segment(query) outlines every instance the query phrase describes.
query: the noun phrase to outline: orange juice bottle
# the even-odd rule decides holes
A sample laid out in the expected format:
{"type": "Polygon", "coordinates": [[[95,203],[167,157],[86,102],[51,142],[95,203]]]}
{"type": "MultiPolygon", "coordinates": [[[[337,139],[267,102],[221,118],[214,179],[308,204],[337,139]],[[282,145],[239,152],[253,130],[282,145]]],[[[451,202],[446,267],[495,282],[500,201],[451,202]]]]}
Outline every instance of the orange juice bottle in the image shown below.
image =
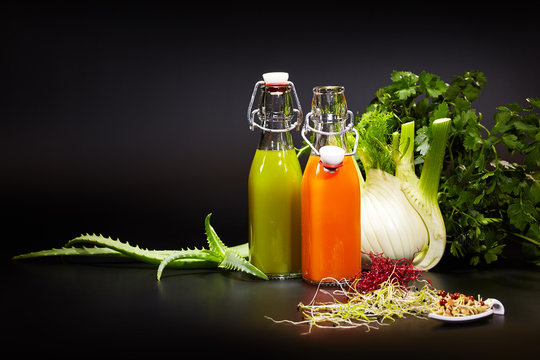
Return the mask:
{"type": "Polygon", "coordinates": [[[258,127],[261,131],[258,147],[253,158],[248,180],[249,240],[249,262],[257,267],[272,279],[301,278],[301,228],[300,195],[302,172],[293,144],[291,132],[302,118],[300,106],[292,82],[288,81],[288,73],[263,73],[263,80],[256,84],[248,111],[248,118],[251,128],[258,127]],[[252,110],[255,94],[260,89],[259,105],[257,110],[252,110]],[[298,109],[293,108],[293,95],[296,101],[298,109]],[[297,122],[293,123],[295,113],[297,122]],[[256,115],[260,122],[255,121],[256,115]]]}
{"type": "Polygon", "coordinates": [[[313,89],[312,111],[307,114],[302,131],[303,139],[313,148],[303,175],[301,190],[302,250],[302,276],[307,282],[316,284],[320,283],[335,284],[352,278],[361,271],[360,210],[360,185],[357,166],[353,157],[355,151],[348,148],[346,137],[347,131],[356,131],[353,126],[353,113],[348,110],[342,86],[320,86],[313,89]],[[305,136],[310,130],[314,134],[312,142],[305,136]],[[349,116],[350,122],[346,124],[349,116]],[[313,127],[309,124],[311,119],[313,127]]]}

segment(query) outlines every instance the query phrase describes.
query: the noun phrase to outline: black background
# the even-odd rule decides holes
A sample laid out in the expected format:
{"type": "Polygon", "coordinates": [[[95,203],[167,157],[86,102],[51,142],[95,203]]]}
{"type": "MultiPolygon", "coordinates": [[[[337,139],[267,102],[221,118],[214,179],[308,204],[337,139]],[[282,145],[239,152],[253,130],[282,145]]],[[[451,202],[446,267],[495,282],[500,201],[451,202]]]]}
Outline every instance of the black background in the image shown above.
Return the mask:
{"type": "Polygon", "coordinates": [[[352,355],[453,359],[457,357],[525,358],[536,352],[538,271],[507,268],[441,271],[439,267],[427,274],[437,288],[499,298],[507,307],[507,315],[458,327],[410,318],[367,334],[362,331],[324,331],[301,337],[304,328],[274,324],[263,316],[279,319],[298,319],[297,303],[310,300],[315,288],[299,280],[262,282],[235,272],[167,270],[162,281],[155,281],[155,266],[107,259],[37,259],[33,261],[8,261],[14,254],[60,246],[82,232],[100,233],[149,248],[174,248],[205,245],[203,218],[212,211],[212,223],[227,245],[247,242],[247,177],[259,134],[248,130],[246,111],[254,84],[266,71],[288,71],[307,113],[314,85],[344,85],[350,110],[361,113],[379,88],[389,84],[391,70],[429,71],[447,80],[468,70],[482,70],[489,81],[476,105],[489,129],[496,106],[540,96],[539,32],[533,9],[517,1],[486,5],[460,2],[354,2],[310,2],[306,4],[279,2],[218,3],[167,1],[10,1],[2,3],[3,51],[0,144],[0,202],[2,206],[2,290],[3,348],[9,354],[53,355],[59,358],[165,356],[217,355],[290,357],[300,353],[307,358],[335,357],[341,349],[352,355]]]}
{"type": "Polygon", "coordinates": [[[486,126],[490,128],[495,107],[540,96],[539,33],[532,9],[519,2],[503,2],[502,7],[453,2],[444,3],[373,2],[352,7],[341,2],[299,4],[279,2],[246,2],[242,4],[168,1],[109,1],[43,2],[10,1],[3,5],[6,29],[3,53],[8,66],[3,66],[0,143],[1,149],[0,184],[3,213],[2,247],[9,255],[59,246],[81,233],[99,233],[150,248],[176,248],[205,245],[203,218],[212,211],[212,223],[227,245],[247,242],[247,177],[259,134],[248,130],[246,112],[254,83],[267,71],[287,71],[295,84],[305,113],[309,110],[312,88],[317,85],[345,85],[349,108],[354,112],[363,111],[377,89],[390,83],[391,70],[428,71],[436,74],[446,81],[469,70],[482,70],[489,81],[475,108],[483,114],[486,126]]]}

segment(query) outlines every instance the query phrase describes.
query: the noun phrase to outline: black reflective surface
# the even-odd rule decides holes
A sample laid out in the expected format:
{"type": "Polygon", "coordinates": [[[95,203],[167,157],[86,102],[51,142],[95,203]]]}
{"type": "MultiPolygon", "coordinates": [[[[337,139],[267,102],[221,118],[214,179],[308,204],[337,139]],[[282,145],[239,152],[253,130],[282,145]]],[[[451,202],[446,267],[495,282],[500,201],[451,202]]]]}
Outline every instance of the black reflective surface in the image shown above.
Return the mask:
{"type": "Polygon", "coordinates": [[[15,262],[5,259],[2,275],[3,293],[2,297],[3,351],[10,354],[23,353],[64,357],[164,356],[192,358],[218,355],[254,359],[262,356],[276,358],[320,358],[328,356],[392,356],[407,358],[453,358],[464,356],[468,358],[522,359],[536,354],[540,318],[537,307],[540,290],[540,272],[534,269],[494,269],[484,270],[432,271],[424,275],[438,288],[500,299],[506,308],[505,316],[493,316],[468,324],[450,324],[408,317],[367,332],[363,329],[315,329],[309,334],[304,334],[308,327],[275,323],[266,318],[300,320],[297,303],[311,300],[316,288],[299,280],[261,281],[233,272],[205,270],[166,270],[160,283],[155,279],[155,267],[129,261],[57,258],[53,259],[15,262]]]}

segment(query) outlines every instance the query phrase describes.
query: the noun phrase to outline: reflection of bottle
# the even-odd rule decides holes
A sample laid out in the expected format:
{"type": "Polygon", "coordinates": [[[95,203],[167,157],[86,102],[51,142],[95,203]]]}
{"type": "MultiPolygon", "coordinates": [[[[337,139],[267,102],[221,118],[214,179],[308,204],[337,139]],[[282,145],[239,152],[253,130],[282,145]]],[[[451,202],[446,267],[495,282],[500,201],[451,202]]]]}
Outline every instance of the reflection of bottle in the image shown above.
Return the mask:
{"type": "Polygon", "coordinates": [[[360,185],[355,161],[352,156],[355,150],[351,152],[347,149],[346,132],[350,130],[356,131],[353,127],[353,115],[347,108],[343,87],[339,86],[315,87],[311,113],[307,114],[302,134],[307,143],[313,148],[304,172],[301,191],[302,231],[302,275],[305,280],[313,283],[342,281],[353,277],[361,271],[360,212],[360,185]],[[314,131],[313,144],[306,137],[306,131],[314,131]],[[347,116],[350,116],[350,124],[346,125],[347,116]],[[313,129],[308,123],[313,120],[313,129]]]}
{"type": "Polygon", "coordinates": [[[300,110],[293,109],[292,93],[300,109],[293,84],[289,82],[287,73],[268,73],[263,75],[264,81],[258,82],[255,86],[248,113],[251,128],[257,126],[262,130],[259,144],[254,157],[248,179],[249,225],[250,262],[272,278],[292,278],[301,276],[301,229],[300,206],[300,190],[302,178],[302,171],[294,148],[290,131],[296,127],[298,123],[290,124],[296,112],[297,120],[303,118],[300,110]],[[260,88],[259,109],[251,112],[255,94],[260,88]],[[254,121],[255,113],[261,121],[261,125],[254,121]]]}

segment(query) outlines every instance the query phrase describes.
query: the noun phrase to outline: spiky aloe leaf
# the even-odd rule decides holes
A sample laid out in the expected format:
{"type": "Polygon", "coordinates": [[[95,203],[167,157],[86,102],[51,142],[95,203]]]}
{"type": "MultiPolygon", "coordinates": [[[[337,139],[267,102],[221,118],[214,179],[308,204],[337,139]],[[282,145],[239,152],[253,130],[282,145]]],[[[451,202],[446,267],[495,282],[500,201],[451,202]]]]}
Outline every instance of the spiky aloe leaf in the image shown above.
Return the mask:
{"type": "Polygon", "coordinates": [[[205,221],[205,227],[209,249],[223,257],[225,255],[227,248],[221,240],[210,223],[210,218],[212,214],[211,213],[206,216],[205,221]]]}
{"type": "Polygon", "coordinates": [[[98,247],[86,248],[88,247],[66,247],[57,249],[56,248],[28,253],[17,255],[12,258],[14,260],[24,259],[40,257],[57,256],[105,256],[122,257],[126,257],[126,255],[114,250],[108,248],[98,247]]]}
{"type": "Polygon", "coordinates": [[[207,239],[210,249],[152,250],[145,249],[107,237],[101,235],[91,234],[81,235],[69,241],[63,248],[38,251],[14,256],[13,260],[25,259],[48,256],[104,256],[130,258],[152,264],[159,265],[157,277],[159,281],[164,267],[177,268],[217,268],[220,264],[222,268],[244,271],[259,277],[267,279],[266,275],[261,272],[244,259],[249,256],[249,247],[247,242],[230,248],[226,247],[210,224],[210,214],[208,214],[205,221],[207,239]],[[90,248],[83,245],[88,244],[95,246],[90,248]]]}
{"type": "Polygon", "coordinates": [[[216,265],[220,263],[222,259],[219,255],[209,250],[203,249],[199,250],[197,249],[195,250],[186,250],[178,252],[173,253],[163,259],[160,264],[158,268],[157,275],[157,280],[159,281],[163,272],[164,268],[172,262],[181,259],[185,260],[192,259],[204,260],[215,263],[216,265]]]}
{"type": "Polygon", "coordinates": [[[158,256],[150,250],[142,249],[138,246],[131,246],[128,242],[124,243],[119,240],[113,240],[112,238],[94,234],[86,234],[75,238],[67,242],[66,247],[81,244],[91,244],[98,246],[105,247],[114,250],[127,256],[141,261],[153,264],[159,264],[162,260],[164,256],[158,256]]]}
{"type": "Polygon", "coordinates": [[[138,246],[131,246],[128,242],[124,243],[119,240],[114,240],[111,238],[93,234],[92,235],[86,234],[73,239],[68,242],[65,246],[70,246],[80,244],[91,244],[111,249],[131,258],[151,264],[158,265],[168,256],[173,252],[177,254],[185,253],[190,255],[183,259],[179,258],[169,263],[169,267],[182,268],[195,268],[216,267],[219,261],[207,261],[205,252],[209,250],[189,249],[184,249],[177,251],[165,251],[142,249],[138,246]],[[198,252],[201,252],[201,257],[194,255],[198,252]]]}
{"type": "MultiPolygon", "coordinates": [[[[11,260],[21,260],[40,257],[65,256],[91,256],[95,257],[100,256],[107,257],[130,258],[131,256],[106,247],[95,247],[91,248],[83,247],[65,247],[56,249],[56,248],[27,253],[14,256],[11,260]]],[[[183,258],[179,257],[177,260],[171,261],[167,266],[171,268],[182,269],[211,268],[216,268],[219,262],[213,261],[209,261],[197,258],[183,258]]],[[[190,252],[195,251],[190,249],[184,249],[180,250],[145,250],[152,253],[152,256],[162,261],[168,256],[174,253],[190,252]]],[[[241,251],[245,251],[242,246],[237,246],[241,251]]],[[[201,250],[195,249],[196,252],[201,250]]]]}
{"type": "Polygon", "coordinates": [[[235,251],[231,249],[227,249],[224,257],[222,262],[217,266],[220,268],[245,272],[265,280],[269,280],[268,279],[267,275],[253,265],[247,261],[242,257],[235,251]]]}
{"type": "Polygon", "coordinates": [[[248,243],[244,243],[242,244],[230,247],[229,248],[237,252],[240,256],[244,258],[248,258],[249,256],[249,245],[248,243]]]}

